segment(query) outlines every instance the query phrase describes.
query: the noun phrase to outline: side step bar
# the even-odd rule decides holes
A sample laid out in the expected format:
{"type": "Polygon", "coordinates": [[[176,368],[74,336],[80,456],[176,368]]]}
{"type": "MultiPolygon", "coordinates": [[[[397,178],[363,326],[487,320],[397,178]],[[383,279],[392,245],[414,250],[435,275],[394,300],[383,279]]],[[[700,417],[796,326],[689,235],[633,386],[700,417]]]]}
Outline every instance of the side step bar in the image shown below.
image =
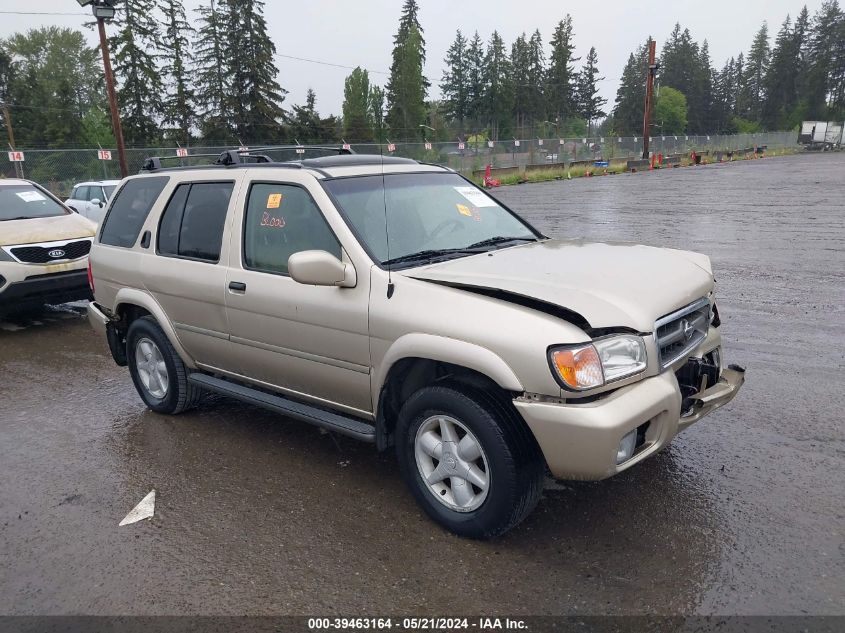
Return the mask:
{"type": "Polygon", "coordinates": [[[188,375],[188,381],[202,388],[277,412],[281,414],[307,422],[324,429],[342,434],[369,443],[374,443],[376,438],[375,427],[357,419],[289,399],[280,395],[277,395],[197,372],[188,375]]]}

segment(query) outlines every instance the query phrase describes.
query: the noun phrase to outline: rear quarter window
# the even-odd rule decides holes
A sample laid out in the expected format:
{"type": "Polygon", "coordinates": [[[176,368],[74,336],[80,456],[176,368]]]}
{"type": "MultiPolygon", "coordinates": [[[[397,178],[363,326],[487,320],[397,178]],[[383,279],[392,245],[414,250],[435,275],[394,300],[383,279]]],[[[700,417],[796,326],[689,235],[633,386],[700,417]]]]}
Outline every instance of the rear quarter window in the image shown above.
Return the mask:
{"type": "Polygon", "coordinates": [[[104,221],[99,242],[109,245],[128,248],[133,246],[137,240],[141,229],[150,211],[163,190],[169,181],[169,177],[159,176],[158,177],[138,178],[126,182],[118,191],[104,221]]]}

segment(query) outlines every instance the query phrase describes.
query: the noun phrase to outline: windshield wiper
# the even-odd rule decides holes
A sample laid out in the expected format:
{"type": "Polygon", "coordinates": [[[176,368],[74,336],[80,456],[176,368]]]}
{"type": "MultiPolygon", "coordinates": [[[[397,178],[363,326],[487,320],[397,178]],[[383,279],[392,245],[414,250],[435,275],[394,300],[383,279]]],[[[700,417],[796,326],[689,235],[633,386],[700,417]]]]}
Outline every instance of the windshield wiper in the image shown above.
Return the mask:
{"type": "Polygon", "coordinates": [[[532,242],[538,239],[534,237],[524,237],[502,236],[495,236],[470,245],[466,248],[474,249],[472,248],[480,248],[488,246],[494,246],[500,244],[516,241],[527,241],[532,242]]]}
{"type": "Polygon", "coordinates": [[[430,249],[417,252],[390,259],[382,262],[382,265],[389,265],[421,261],[430,261],[442,256],[446,256],[454,254],[477,254],[483,252],[468,246],[463,248],[438,249],[436,250],[430,249]]]}

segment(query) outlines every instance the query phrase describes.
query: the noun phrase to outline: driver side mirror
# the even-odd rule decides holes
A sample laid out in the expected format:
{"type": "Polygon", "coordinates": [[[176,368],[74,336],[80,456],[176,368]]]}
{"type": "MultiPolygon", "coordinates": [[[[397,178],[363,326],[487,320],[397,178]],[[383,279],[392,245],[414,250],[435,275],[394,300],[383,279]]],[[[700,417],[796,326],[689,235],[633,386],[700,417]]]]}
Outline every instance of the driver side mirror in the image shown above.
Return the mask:
{"type": "Polygon", "coordinates": [[[93,204],[95,204],[102,208],[103,204],[103,202],[98,198],[94,198],[89,201],[93,204]]]}
{"type": "Polygon", "coordinates": [[[349,287],[354,287],[357,283],[357,278],[355,270],[351,264],[343,263],[335,256],[325,251],[319,250],[311,250],[295,253],[288,258],[288,271],[290,275],[296,282],[307,285],[349,287]]]}

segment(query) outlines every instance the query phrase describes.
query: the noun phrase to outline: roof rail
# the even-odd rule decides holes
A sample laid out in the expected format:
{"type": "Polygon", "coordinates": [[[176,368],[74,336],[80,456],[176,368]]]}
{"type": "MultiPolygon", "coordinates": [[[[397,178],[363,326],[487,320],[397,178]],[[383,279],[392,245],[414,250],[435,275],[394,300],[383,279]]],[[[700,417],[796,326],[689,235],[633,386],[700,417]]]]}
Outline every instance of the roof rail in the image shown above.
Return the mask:
{"type": "Polygon", "coordinates": [[[174,155],[149,157],[145,158],[141,171],[157,171],[163,168],[162,161],[204,158],[216,158],[209,164],[228,166],[248,164],[279,162],[264,154],[255,154],[251,152],[264,151],[297,150],[299,154],[307,150],[315,150],[335,152],[339,155],[354,154],[353,150],[340,146],[308,145],[279,145],[254,148],[242,148],[226,150],[219,154],[192,154],[185,156],[178,156],[174,155]]]}

